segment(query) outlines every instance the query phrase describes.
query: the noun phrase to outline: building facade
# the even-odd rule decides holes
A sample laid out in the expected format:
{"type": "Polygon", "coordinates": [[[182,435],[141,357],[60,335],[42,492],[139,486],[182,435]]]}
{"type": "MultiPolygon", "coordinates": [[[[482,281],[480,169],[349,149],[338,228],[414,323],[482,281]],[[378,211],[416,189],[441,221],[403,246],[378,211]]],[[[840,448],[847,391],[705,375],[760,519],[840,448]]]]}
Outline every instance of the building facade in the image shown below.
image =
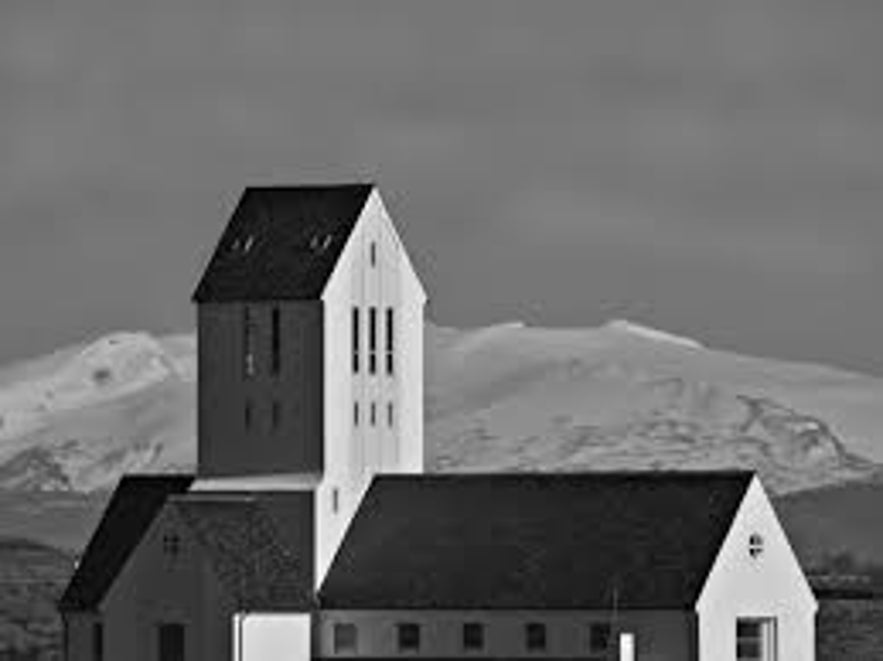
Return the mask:
{"type": "Polygon", "coordinates": [[[240,199],[193,295],[198,321],[198,466],[194,476],[128,476],[121,481],[62,599],[66,657],[72,661],[151,661],[466,658],[618,659],[627,661],[813,661],[815,600],[758,478],[737,472],[423,476],[423,288],[375,186],[355,185],[248,188],[240,199]]]}

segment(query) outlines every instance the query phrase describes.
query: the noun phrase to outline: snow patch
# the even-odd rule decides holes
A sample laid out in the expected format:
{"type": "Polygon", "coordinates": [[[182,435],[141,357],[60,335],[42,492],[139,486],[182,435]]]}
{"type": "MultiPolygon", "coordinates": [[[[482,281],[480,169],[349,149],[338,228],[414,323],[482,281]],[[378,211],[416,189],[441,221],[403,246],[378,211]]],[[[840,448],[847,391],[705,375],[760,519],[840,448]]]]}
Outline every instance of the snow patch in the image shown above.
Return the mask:
{"type": "Polygon", "coordinates": [[[668,343],[695,349],[701,349],[705,347],[702,344],[691,338],[670,333],[626,320],[620,319],[608,322],[603,328],[612,331],[655,341],[668,343]]]}

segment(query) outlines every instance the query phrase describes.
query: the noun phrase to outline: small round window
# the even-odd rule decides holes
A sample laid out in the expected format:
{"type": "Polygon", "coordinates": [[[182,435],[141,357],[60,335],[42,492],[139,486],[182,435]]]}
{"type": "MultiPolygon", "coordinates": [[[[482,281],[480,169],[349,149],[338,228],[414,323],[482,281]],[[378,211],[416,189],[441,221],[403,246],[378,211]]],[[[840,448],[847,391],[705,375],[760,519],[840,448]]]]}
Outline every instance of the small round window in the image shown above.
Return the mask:
{"type": "Polygon", "coordinates": [[[764,539],[759,533],[754,533],[749,536],[748,547],[749,555],[753,558],[757,558],[764,552],[764,539]]]}

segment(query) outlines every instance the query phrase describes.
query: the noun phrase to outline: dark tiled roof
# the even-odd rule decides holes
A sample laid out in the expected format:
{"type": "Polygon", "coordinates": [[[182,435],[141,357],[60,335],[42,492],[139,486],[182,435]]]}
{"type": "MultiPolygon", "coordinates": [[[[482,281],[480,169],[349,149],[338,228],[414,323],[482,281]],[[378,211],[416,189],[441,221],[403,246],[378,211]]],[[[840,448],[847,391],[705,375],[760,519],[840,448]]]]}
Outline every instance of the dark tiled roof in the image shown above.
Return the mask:
{"type": "Polygon", "coordinates": [[[401,608],[540,608],[611,609],[614,595],[621,608],[692,608],[750,481],[750,472],[644,473],[396,476],[378,476],[370,487],[320,590],[322,608],[394,609],[401,608]]]}
{"type": "Polygon", "coordinates": [[[64,611],[91,610],[97,607],[126,561],[158,514],[169,495],[186,492],[194,478],[188,475],[128,475],[121,479],[59,603],[59,608],[64,611]]]}
{"type": "Polygon", "coordinates": [[[193,533],[200,547],[205,550],[215,574],[224,588],[233,598],[239,608],[250,610],[257,609],[305,609],[312,605],[311,568],[303,566],[282,540],[271,518],[261,507],[259,497],[220,497],[202,494],[189,494],[172,500],[174,506],[193,533]]]}
{"type": "Polygon", "coordinates": [[[345,185],[247,188],[241,198],[192,297],[197,302],[261,300],[313,300],[319,298],[373,187],[370,183],[345,185]]]}

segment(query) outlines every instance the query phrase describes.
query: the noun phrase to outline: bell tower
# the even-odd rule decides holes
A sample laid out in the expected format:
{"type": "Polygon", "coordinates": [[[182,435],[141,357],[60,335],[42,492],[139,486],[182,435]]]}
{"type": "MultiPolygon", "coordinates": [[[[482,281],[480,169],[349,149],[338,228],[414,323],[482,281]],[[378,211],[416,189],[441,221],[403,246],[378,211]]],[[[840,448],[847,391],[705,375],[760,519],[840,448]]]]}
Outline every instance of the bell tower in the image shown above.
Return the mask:
{"type": "Polygon", "coordinates": [[[311,496],[316,585],[320,582],[339,542],[372,477],[378,473],[423,471],[423,314],[426,295],[376,188],[368,183],[343,185],[249,188],[242,195],[192,298],[197,306],[198,338],[198,468],[193,490],[244,491],[300,491],[311,496]]]}

